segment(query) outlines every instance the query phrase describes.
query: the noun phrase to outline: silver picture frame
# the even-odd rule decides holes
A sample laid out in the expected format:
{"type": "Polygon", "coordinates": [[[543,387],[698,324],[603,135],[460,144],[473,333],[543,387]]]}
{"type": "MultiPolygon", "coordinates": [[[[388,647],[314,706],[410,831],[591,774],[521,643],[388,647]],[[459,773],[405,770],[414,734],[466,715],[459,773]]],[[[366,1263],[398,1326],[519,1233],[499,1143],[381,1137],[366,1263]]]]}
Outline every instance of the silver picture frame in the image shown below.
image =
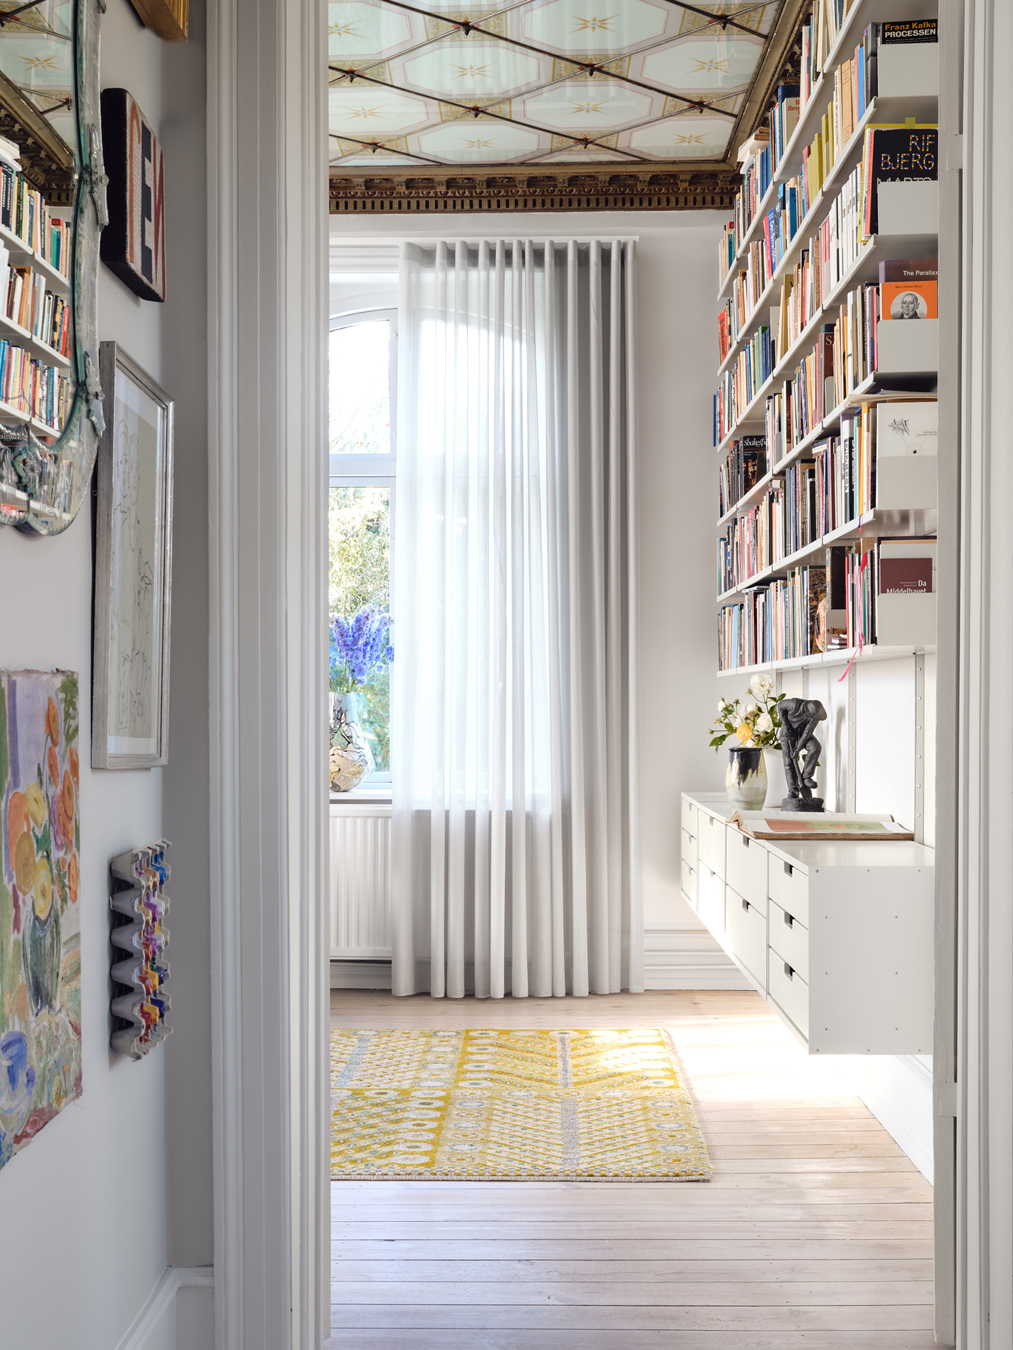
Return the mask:
{"type": "Polygon", "coordinates": [[[96,516],[92,725],[92,768],[133,769],[166,765],[168,750],[173,452],[173,400],[116,342],[102,342],[99,357],[106,427],[98,447],[95,482],[96,516]]]}

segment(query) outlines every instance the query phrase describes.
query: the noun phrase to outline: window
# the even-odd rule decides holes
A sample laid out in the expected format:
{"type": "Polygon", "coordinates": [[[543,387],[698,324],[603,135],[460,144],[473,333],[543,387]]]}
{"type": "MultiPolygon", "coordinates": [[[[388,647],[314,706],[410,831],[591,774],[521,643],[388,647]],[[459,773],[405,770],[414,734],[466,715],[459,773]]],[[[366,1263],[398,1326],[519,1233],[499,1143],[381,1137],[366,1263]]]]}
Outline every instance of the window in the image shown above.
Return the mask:
{"type": "MultiPolygon", "coordinates": [[[[396,452],[396,378],[397,318],[395,310],[372,310],[332,319],[329,354],[329,613],[349,620],[365,606],[389,614],[396,452]]],[[[373,670],[363,689],[361,722],[377,764],[372,782],[390,782],[389,669],[385,663],[373,670]]]]}

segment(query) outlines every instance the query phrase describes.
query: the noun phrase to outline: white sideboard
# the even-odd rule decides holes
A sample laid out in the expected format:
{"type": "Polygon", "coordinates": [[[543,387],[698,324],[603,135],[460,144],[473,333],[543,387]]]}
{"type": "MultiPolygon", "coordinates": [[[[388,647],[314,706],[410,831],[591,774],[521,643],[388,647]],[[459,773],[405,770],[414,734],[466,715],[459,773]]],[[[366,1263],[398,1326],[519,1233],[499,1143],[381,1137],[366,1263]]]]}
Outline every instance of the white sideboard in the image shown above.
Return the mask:
{"type": "Polygon", "coordinates": [[[932,1053],[933,1016],[934,854],[927,846],[901,841],[821,843],[757,841],[727,822],[732,810],[722,793],[682,796],[682,894],[752,985],[779,1014],[810,1053],[907,1055],[932,1053]]]}

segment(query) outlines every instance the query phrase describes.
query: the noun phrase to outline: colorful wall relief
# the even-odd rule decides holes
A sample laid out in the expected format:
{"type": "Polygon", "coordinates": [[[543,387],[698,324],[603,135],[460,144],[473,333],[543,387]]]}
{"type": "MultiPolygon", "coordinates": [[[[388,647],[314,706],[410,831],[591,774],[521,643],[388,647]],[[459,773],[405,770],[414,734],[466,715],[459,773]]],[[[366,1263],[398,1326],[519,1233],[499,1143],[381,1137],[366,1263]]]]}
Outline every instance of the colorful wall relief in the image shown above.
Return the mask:
{"type": "Polygon", "coordinates": [[[2,812],[2,871],[0,875],[0,1168],[81,1092],[81,992],[79,886],[80,827],[79,823],[78,680],[76,673],[0,672],[0,808],[2,812]]]}

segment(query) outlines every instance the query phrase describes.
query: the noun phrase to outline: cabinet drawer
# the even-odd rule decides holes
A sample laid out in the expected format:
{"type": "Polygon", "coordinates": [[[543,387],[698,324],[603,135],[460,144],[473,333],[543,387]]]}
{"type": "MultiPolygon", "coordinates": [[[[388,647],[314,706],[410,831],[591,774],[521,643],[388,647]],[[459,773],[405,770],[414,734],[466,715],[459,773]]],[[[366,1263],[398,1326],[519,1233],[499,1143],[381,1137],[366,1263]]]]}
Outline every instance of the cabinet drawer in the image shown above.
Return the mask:
{"type": "Polygon", "coordinates": [[[745,967],[762,990],[766,990],[767,938],[767,920],[765,914],[755,905],[735,892],[730,886],[726,886],[725,906],[726,916],[727,946],[736,959],[745,967]]]}
{"type": "Polygon", "coordinates": [[[689,864],[694,870],[697,868],[699,859],[698,842],[697,836],[683,828],[681,838],[681,855],[683,860],[689,864]]]}
{"type": "Polygon", "coordinates": [[[725,931],[724,902],[724,883],[710,867],[701,862],[698,873],[697,889],[697,913],[706,926],[719,940],[723,940],[725,931]]]}
{"type": "Polygon", "coordinates": [[[726,828],[724,819],[712,816],[700,809],[697,814],[698,821],[699,859],[701,865],[706,865],[723,881],[725,877],[725,840],[726,828]]]}
{"type": "Polygon", "coordinates": [[[697,882],[698,876],[697,869],[689,864],[684,854],[681,863],[681,888],[684,896],[693,908],[697,908],[698,891],[697,882]]]}
{"type": "Polygon", "coordinates": [[[808,877],[804,872],[771,853],[768,853],[768,880],[767,895],[795,919],[808,927],[808,877]]]}
{"type": "Polygon", "coordinates": [[[758,904],[767,897],[767,851],[762,844],[733,827],[726,827],[726,857],[725,880],[739,895],[758,904]]]}
{"type": "Polygon", "coordinates": [[[681,823],[682,829],[696,837],[698,832],[698,812],[696,804],[683,796],[681,803],[681,823]]]}
{"type": "Polygon", "coordinates": [[[768,907],[768,939],[772,954],[771,960],[787,961],[801,976],[804,980],[809,981],[809,937],[808,930],[772,899],[768,907]]]}
{"type": "Polygon", "coordinates": [[[809,1032],[809,992],[808,985],[789,963],[782,960],[772,950],[768,963],[768,996],[794,1024],[807,1040],[809,1032]]]}

